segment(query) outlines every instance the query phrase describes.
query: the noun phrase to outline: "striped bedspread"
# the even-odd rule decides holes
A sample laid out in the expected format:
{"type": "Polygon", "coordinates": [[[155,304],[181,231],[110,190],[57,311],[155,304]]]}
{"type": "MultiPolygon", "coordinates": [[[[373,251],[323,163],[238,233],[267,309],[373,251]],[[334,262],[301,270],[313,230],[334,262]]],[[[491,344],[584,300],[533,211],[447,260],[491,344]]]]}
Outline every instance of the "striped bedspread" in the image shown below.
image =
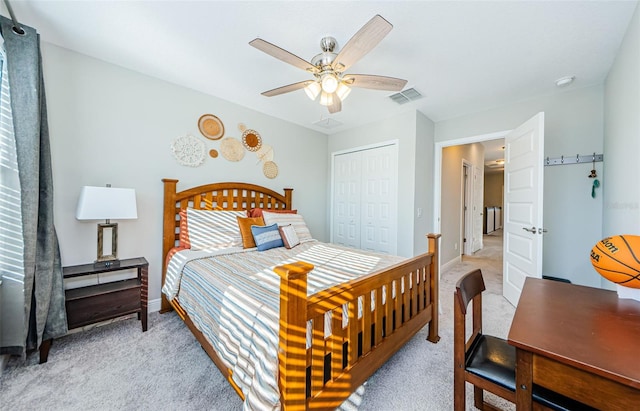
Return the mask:
{"type": "Polygon", "coordinates": [[[204,256],[202,252],[179,251],[170,262],[163,292],[171,299],[176,292],[181,305],[186,311],[196,326],[205,336],[214,348],[220,358],[232,372],[232,378],[245,395],[244,410],[268,410],[280,408],[277,374],[277,359],[280,280],[273,270],[275,266],[298,261],[306,261],[316,266],[308,278],[308,295],[312,294],[335,285],[381,269],[403,260],[399,257],[371,253],[323,243],[314,240],[300,244],[291,250],[281,247],[265,251],[228,250],[214,252],[212,256],[204,256]]]}

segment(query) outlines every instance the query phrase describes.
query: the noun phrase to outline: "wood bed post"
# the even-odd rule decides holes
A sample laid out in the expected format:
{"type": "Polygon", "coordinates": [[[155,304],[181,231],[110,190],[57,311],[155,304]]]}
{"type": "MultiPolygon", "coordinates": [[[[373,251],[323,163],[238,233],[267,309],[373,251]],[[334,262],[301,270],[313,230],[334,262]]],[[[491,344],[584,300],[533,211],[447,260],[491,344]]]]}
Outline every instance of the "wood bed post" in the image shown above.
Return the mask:
{"type": "MultiPolygon", "coordinates": [[[[176,185],[179,180],[173,179],[162,179],[164,186],[164,203],[163,222],[162,271],[161,288],[164,284],[166,275],[166,258],[169,250],[175,246],[176,233],[175,232],[176,225],[175,212],[169,212],[170,209],[175,210],[176,206],[176,185]]],[[[165,295],[161,291],[161,306],[160,313],[168,312],[172,310],[172,307],[165,295]]]]}
{"type": "Polygon", "coordinates": [[[307,262],[298,261],[298,262],[275,267],[274,271],[281,277],[280,294],[280,321],[279,338],[280,342],[278,358],[279,364],[279,383],[281,395],[282,411],[302,410],[306,409],[306,338],[307,316],[307,275],[315,267],[307,262]]]}
{"type": "Polygon", "coordinates": [[[432,305],[432,318],[429,324],[429,332],[427,340],[436,344],[440,339],[438,334],[439,330],[439,292],[439,242],[441,235],[431,233],[427,235],[428,241],[428,252],[433,254],[432,261],[430,268],[430,289],[432,305]]]}
{"type": "Polygon", "coordinates": [[[293,189],[291,188],[284,188],[285,200],[285,208],[290,210],[291,208],[292,210],[292,193],[293,189]]]}

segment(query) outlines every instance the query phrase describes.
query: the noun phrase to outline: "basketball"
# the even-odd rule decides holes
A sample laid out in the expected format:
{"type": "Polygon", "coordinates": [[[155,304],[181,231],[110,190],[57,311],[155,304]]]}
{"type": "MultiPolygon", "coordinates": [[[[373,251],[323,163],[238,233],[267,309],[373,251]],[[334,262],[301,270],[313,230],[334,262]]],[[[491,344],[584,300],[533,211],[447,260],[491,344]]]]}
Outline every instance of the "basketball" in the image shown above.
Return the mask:
{"type": "Polygon", "coordinates": [[[627,287],[640,289],[640,236],[632,235],[618,235],[605,238],[597,243],[591,250],[591,262],[597,272],[605,278],[613,282],[621,285],[627,287]]]}

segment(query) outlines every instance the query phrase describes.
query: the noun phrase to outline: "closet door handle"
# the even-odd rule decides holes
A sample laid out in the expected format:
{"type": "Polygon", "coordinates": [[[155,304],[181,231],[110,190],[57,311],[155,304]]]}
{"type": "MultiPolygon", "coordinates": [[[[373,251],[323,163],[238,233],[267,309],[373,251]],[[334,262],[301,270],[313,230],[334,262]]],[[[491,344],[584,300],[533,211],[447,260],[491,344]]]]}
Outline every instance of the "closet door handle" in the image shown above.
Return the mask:
{"type": "Polygon", "coordinates": [[[534,234],[536,233],[536,227],[529,228],[523,227],[523,230],[530,232],[534,234]]]}

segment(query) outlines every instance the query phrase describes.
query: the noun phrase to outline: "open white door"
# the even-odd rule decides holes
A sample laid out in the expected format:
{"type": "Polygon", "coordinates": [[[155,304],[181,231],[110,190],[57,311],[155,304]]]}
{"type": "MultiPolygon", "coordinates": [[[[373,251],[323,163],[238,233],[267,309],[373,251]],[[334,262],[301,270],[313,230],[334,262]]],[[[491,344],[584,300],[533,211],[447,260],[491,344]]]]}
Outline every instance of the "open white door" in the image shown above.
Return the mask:
{"type": "Polygon", "coordinates": [[[542,277],[542,239],[543,203],[543,170],[544,112],[538,114],[508,134],[505,138],[504,201],[503,294],[512,305],[517,305],[526,277],[542,277]]]}

